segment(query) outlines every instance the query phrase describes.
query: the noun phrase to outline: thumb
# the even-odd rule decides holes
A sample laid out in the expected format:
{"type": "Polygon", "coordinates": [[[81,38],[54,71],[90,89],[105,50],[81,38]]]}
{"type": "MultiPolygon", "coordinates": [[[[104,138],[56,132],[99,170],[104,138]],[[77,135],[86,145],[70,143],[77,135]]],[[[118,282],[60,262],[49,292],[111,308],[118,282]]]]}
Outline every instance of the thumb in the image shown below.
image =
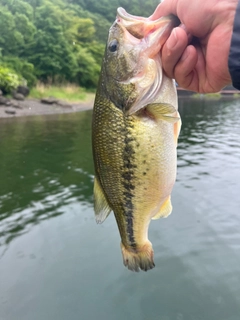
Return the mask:
{"type": "Polygon", "coordinates": [[[178,0],[164,0],[158,5],[154,12],[149,18],[151,20],[156,20],[163,16],[168,16],[166,15],[172,14],[177,16],[177,4],[178,0]]]}

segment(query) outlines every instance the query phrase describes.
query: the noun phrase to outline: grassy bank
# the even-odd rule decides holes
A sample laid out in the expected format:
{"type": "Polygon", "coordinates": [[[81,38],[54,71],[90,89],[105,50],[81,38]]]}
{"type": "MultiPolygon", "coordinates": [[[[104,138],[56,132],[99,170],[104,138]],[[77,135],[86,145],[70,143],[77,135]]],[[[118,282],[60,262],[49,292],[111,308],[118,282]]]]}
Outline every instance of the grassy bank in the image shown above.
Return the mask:
{"type": "Polygon", "coordinates": [[[216,99],[220,99],[222,97],[221,93],[211,93],[203,94],[195,93],[197,94],[193,94],[192,97],[195,98],[201,98],[216,99]]]}
{"type": "Polygon", "coordinates": [[[36,87],[31,89],[29,97],[32,98],[38,99],[50,97],[53,97],[57,99],[62,100],[69,102],[74,102],[85,101],[87,100],[95,94],[93,93],[87,92],[86,89],[70,84],[69,84],[62,86],[54,86],[41,84],[37,84],[37,86],[36,87]]]}

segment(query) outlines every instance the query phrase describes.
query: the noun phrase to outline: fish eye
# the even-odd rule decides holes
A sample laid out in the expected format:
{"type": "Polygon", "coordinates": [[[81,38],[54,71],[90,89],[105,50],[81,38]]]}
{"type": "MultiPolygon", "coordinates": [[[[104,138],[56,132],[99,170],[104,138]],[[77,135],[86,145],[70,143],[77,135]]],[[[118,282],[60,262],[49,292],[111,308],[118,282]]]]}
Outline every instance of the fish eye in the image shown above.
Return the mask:
{"type": "Polygon", "coordinates": [[[118,41],[115,39],[110,42],[108,47],[110,52],[116,52],[118,48],[118,41]]]}

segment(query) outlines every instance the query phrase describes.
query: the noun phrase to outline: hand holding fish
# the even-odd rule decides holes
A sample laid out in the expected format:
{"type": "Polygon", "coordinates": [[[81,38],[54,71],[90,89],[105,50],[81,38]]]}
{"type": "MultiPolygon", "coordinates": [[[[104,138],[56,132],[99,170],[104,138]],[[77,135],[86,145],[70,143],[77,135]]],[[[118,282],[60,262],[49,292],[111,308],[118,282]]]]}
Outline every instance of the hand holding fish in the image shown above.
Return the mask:
{"type": "Polygon", "coordinates": [[[179,85],[186,89],[202,93],[216,92],[232,82],[228,66],[228,58],[235,14],[238,0],[210,0],[206,1],[198,0],[193,1],[183,0],[164,0],[157,8],[150,18],[154,20],[162,16],[173,14],[177,16],[183,25],[175,28],[162,48],[162,61],[163,67],[167,75],[171,78],[175,78],[179,85]]]}

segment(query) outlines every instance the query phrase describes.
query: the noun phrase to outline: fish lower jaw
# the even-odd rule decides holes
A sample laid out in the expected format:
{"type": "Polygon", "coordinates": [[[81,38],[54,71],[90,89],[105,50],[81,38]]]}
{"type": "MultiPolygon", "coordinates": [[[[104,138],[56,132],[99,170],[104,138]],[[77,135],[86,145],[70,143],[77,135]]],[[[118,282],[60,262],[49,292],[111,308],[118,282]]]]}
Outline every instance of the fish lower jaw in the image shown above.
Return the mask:
{"type": "Polygon", "coordinates": [[[128,269],[132,271],[139,272],[140,270],[147,271],[155,267],[155,265],[153,259],[154,251],[153,253],[152,245],[150,241],[147,241],[145,244],[140,247],[138,247],[134,249],[130,247],[126,247],[123,243],[121,243],[121,247],[123,258],[123,263],[128,269]]]}

